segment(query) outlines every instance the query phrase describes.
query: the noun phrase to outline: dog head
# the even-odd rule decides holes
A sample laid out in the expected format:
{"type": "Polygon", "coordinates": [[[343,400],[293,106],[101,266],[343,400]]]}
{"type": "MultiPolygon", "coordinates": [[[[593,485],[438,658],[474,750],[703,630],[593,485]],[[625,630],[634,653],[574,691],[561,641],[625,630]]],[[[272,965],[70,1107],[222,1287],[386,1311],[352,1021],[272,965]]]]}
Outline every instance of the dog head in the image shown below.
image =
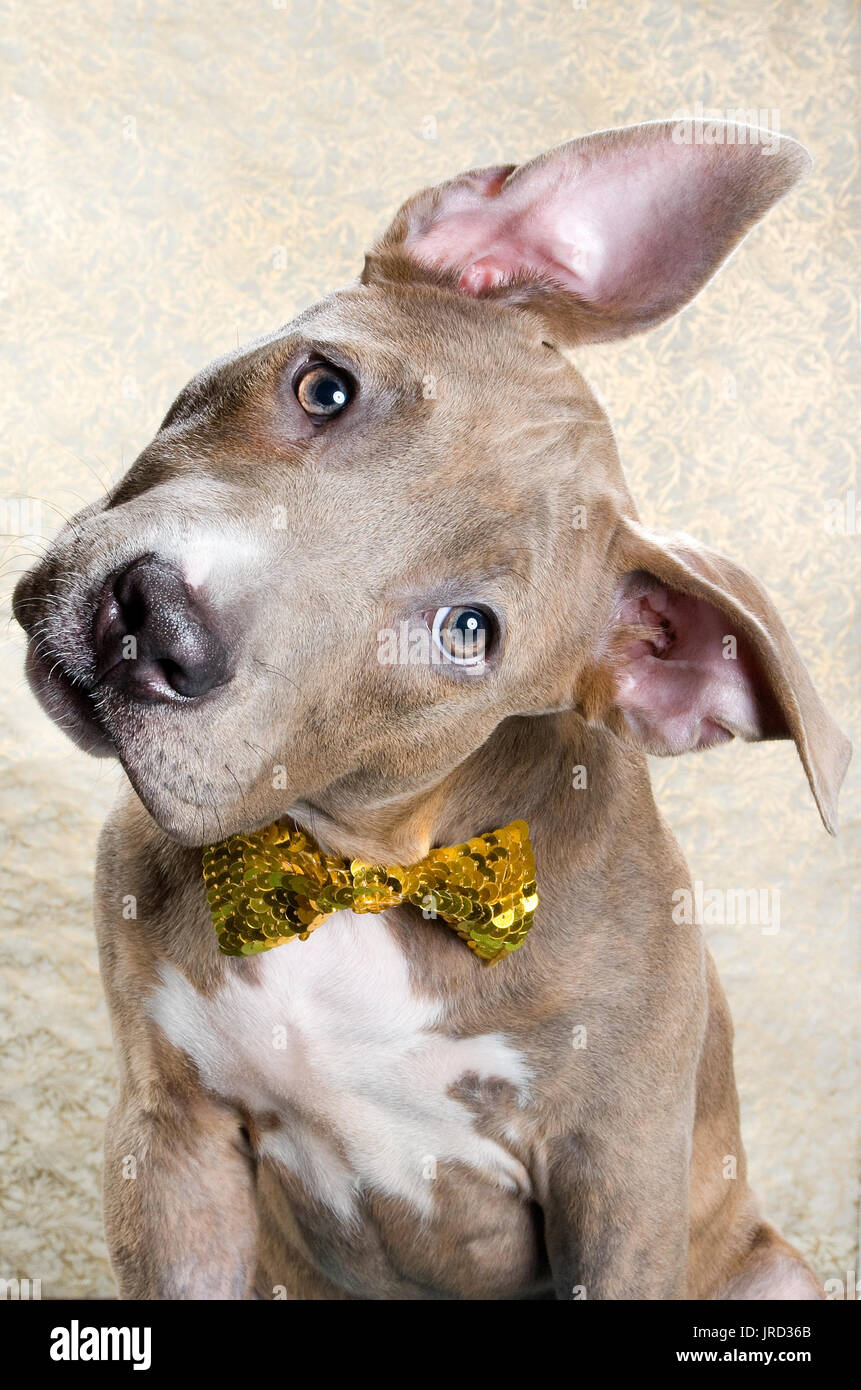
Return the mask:
{"type": "Polygon", "coordinates": [[[15,614],[30,636],[27,673],[46,710],[84,747],[119,757],[144,804],[169,834],[193,844],[266,823],[305,803],[348,819],[436,787],[507,718],[574,709],[648,751],[675,753],[730,738],[793,737],[828,825],[847,754],[771,604],[751,576],[688,540],[662,540],[639,527],[606,415],[566,354],[580,344],[617,338],[661,322],[692,299],[758,218],[808,169],[808,157],[791,139],[763,147],[742,127],[723,127],[722,141],[681,140],[672,124],[652,124],[575,140],[524,165],[471,172],[408,201],[370,254],[360,280],[322,300],[285,328],[213,363],[181,392],[153,440],[110,495],[77,515],[15,591],[15,614]]]}

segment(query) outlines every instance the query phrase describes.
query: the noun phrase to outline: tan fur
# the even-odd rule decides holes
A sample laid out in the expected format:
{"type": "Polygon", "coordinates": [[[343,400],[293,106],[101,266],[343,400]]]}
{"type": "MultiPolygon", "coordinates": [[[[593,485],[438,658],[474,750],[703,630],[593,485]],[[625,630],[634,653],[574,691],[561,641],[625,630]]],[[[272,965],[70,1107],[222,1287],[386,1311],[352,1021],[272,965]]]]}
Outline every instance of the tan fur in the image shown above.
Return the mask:
{"type": "MultiPolygon", "coordinates": [[[[715,603],[755,653],[771,689],[778,729],[794,737],[828,825],[847,754],[771,604],[748,573],[691,543],[661,541],[640,528],[607,419],[582,377],[556,348],[561,333],[574,342],[597,309],[572,303],[550,284],[516,284],[475,300],[456,293],[452,276],[417,264],[402,248],[410,229],[438,209],[438,190],[403,209],[357,283],[313,307],[285,330],[215,364],[190,384],[111,499],[80,516],[18,590],[18,613],[32,631],[44,615],[54,657],[85,688],[88,597],[107,571],[168,542],[178,556],[203,533],[216,535],[216,596],[241,655],[235,679],[194,708],[154,705],[133,714],[108,690],[99,714],[132,782],[102,834],[97,889],[98,941],[120,1068],[121,1092],[108,1126],[104,1202],[111,1255],[123,1297],[452,1298],[636,1298],[820,1296],[815,1276],[759,1215],[745,1176],[727,1007],[699,929],[672,924],[671,892],[690,883],[679,849],[653,803],[645,761],[617,707],[611,617],[632,572],[715,603]],[[430,1217],[382,1191],[363,1191],[353,1225],[326,1208],[287,1165],[261,1153],[267,1135],[298,1122],[340,1162],[347,1142],[309,1104],[300,1116],[207,1087],[187,1055],[169,1041],[148,1010],[169,966],[206,1002],[237,981],[264,994],[275,954],[315,949],[327,929],[254,960],[219,955],[200,880],[200,845],[290,813],[328,849],[392,864],[522,817],[531,825],[541,903],[526,947],[487,971],[447,928],[406,907],[385,914],[385,930],[407,963],[413,997],[441,1002],[440,1037],[503,1036],[532,1075],[528,1101],[503,1077],[463,1073],[450,1088],[476,1132],[504,1147],[529,1176],[531,1195],[503,1189],[479,1169],[455,1162],[439,1165],[430,1217]],[[377,633],[433,601],[499,603],[507,624],[501,656],[481,679],[377,663],[377,633]],[[290,373],[309,350],[350,366],[361,387],[347,417],[315,432],[289,390],[290,373]],[[587,508],[588,529],[571,531],[573,506],[587,508]],[[588,786],[572,791],[572,769],[588,768],[588,786]],[[572,1047],[573,1029],[586,1028],[588,1047],[572,1047]],[[122,915],[129,894],[138,903],[135,921],[122,915]],[[737,1176],[725,1178],[725,1155],[737,1157],[737,1176]],[[285,768],[289,785],[273,785],[273,766],[285,768]]],[[[764,166],[743,149],[743,197],[715,202],[723,255],[800,171],[792,148],[764,166]]],[[[610,307],[602,336],[616,336],[621,321],[626,305],[610,307]]],[[[714,266],[701,266],[679,294],[688,299],[714,266]]]]}

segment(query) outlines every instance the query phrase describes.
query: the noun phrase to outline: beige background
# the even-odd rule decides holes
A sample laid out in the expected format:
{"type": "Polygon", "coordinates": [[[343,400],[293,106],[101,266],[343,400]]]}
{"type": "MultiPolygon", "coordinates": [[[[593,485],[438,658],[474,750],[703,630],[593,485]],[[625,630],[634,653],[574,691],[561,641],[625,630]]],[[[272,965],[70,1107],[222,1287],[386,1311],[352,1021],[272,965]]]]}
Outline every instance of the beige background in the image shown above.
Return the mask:
{"type": "MultiPolygon", "coordinates": [[[[844,3],[566,3],[562,0],[465,0],[460,4],[357,0],[49,4],[22,0],[4,18],[2,249],[5,359],[0,495],[44,498],[37,526],[45,536],[135,457],[182,383],[211,356],[276,325],[358,271],[363,248],[406,194],[470,165],[517,160],[592,128],[667,116],[682,107],[757,108],[809,145],[818,164],[810,180],[756,231],[719,278],[681,318],[644,338],[584,354],[583,364],[610,408],[645,521],[663,528],[685,528],[755,568],[770,586],[826,700],[858,743],[858,648],[855,621],[861,535],[825,530],[829,499],[853,510],[859,394],[858,27],[854,5],[844,3]]],[[[705,886],[780,888],[783,922],[776,936],[750,925],[709,931],[736,1020],[738,1075],[752,1174],[768,1210],[828,1278],[858,1267],[855,1007],[859,961],[850,900],[857,857],[857,773],[843,801],[843,836],[834,842],[821,829],[791,745],[723,749],[654,767],[660,801],[705,886]]],[[[2,658],[2,907],[0,1275],[42,1278],[44,1293],[108,1294],[113,1287],[100,1232],[101,1128],[113,1088],[113,1065],[90,925],[90,887],[94,842],[119,774],[73,750],[39,712],[23,683],[21,634],[8,627],[2,658]]],[[[13,534],[4,557],[4,600],[30,541],[13,534]]]]}

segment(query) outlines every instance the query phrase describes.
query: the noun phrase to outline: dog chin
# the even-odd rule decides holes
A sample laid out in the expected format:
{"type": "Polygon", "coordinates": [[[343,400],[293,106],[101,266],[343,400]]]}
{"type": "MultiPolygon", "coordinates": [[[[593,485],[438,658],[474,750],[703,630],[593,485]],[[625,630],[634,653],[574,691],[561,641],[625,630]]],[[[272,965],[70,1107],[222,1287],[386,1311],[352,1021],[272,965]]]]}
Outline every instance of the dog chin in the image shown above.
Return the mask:
{"type": "Polygon", "coordinates": [[[201,848],[238,834],[251,834],[279,817],[270,810],[262,810],[256,817],[240,803],[234,806],[219,804],[216,812],[212,804],[191,801],[162,784],[157,776],[140,763],[137,757],[130,757],[121,744],[119,751],[119,759],[135,793],[156,826],[170,839],[186,848],[201,848]]]}
{"type": "Polygon", "coordinates": [[[154,823],[168,838],[185,847],[198,848],[217,842],[230,832],[228,826],[223,830],[215,821],[212,814],[195,805],[183,801],[161,788],[152,786],[146,777],[120,755],[120,761],[135,793],[154,823]]]}
{"type": "Polygon", "coordinates": [[[114,742],[98,720],[92,701],[89,696],[75,686],[62,671],[50,666],[31,646],[27,653],[25,670],[30,687],[44,710],[73,743],[87,753],[96,757],[117,757],[117,751],[114,742]]]}

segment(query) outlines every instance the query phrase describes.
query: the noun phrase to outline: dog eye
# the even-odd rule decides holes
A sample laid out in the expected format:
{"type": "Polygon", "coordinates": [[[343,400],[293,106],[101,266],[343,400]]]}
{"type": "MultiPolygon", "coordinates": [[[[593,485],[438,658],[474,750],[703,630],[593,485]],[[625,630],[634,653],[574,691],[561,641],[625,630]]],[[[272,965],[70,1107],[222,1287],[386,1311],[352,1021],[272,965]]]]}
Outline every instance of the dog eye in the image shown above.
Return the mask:
{"type": "Polygon", "coordinates": [[[435,613],[431,629],[435,645],[450,659],[458,665],[477,665],[482,663],[488,654],[494,637],[494,622],[489,614],[478,608],[461,606],[438,609],[435,613]]]}
{"type": "Polygon", "coordinates": [[[308,415],[318,418],[326,418],[337,414],[349,403],[352,393],[350,380],[345,374],[327,364],[316,364],[307,368],[295,384],[295,393],[300,405],[308,415]]]}

